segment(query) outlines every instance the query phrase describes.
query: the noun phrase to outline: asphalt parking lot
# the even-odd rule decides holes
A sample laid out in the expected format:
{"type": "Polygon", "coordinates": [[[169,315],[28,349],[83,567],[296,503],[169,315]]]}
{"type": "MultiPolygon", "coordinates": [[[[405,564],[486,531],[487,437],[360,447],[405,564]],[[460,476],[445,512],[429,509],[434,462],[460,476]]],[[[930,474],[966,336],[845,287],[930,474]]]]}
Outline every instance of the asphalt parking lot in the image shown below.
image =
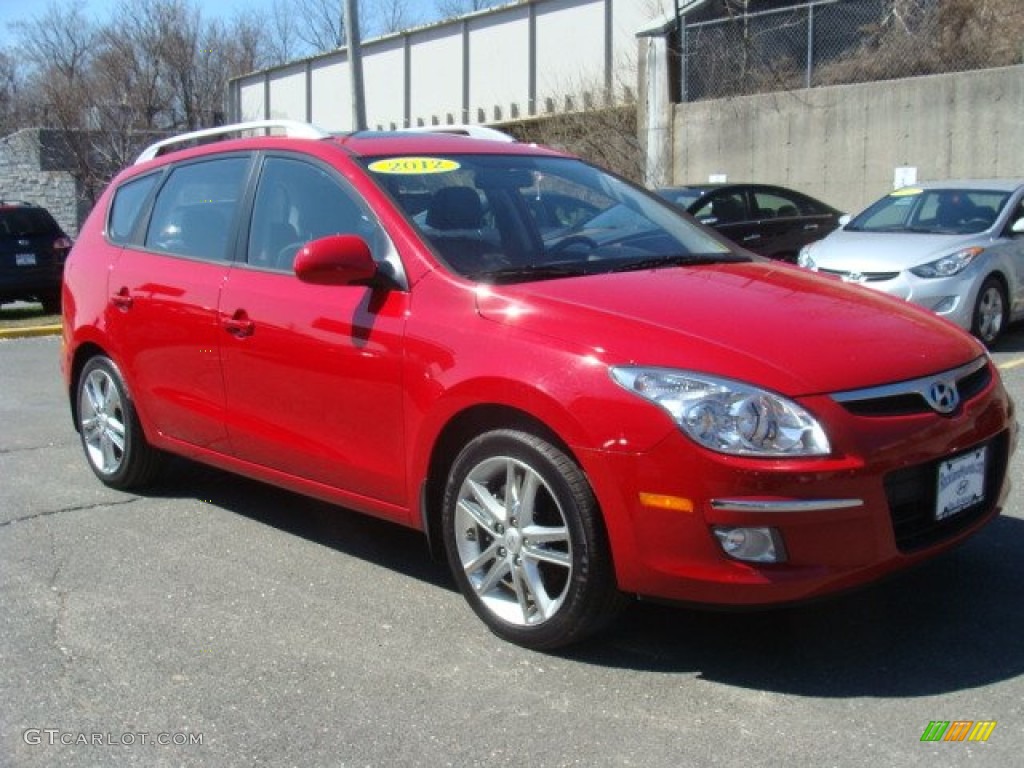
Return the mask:
{"type": "MultiPolygon", "coordinates": [[[[1017,451],[1011,470],[1016,482],[1006,513],[970,542],[935,562],[875,587],[823,603],[764,613],[713,613],[638,603],[601,639],[557,656],[528,652],[491,637],[455,591],[445,567],[430,560],[419,534],[183,461],[157,489],[143,496],[106,490],[87,469],[61,391],[56,336],[0,340],[0,697],[0,766],[644,766],[1009,766],[1024,748],[1024,489],[1024,451],[1017,451]],[[996,721],[988,742],[922,742],[930,721],[996,721]]],[[[1014,397],[1024,405],[1024,327],[1016,327],[993,354],[1014,397]]]]}

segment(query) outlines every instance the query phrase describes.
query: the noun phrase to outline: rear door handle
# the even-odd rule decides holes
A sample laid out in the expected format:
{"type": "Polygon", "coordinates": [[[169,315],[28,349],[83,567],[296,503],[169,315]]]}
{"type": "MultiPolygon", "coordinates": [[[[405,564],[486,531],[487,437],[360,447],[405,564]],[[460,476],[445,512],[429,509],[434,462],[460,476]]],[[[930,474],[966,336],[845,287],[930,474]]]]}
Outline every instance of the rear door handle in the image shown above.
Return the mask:
{"type": "Polygon", "coordinates": [[[128,288],[124,286],[115,294],[111,298],[111,304],[123,311],[126,311],[132,307],[133,302],[128,288]]]}
{"type": "Polygon", "coordinates": [[[815,224],[811,223],[813,224],[807,224],[802,228],[806,231],[816,230],[819,228],[819,224],[815,224]]]}
{"type": "Polygon", "coordinates": [[[742,242],[747,242],[755,240],[760,239],[761,235],[757,234],[752,234],[746,236],[742,238],[742,242]]]}
{"type": "Polygon", "coordinates": [[[231,317],[224,320],[223,324],[226,331],[239,338],[244,338],[252,335],[254,331],[254,323],[248,318],[247,314],[244,310],[240,309],[235,311],[231,317]]]}

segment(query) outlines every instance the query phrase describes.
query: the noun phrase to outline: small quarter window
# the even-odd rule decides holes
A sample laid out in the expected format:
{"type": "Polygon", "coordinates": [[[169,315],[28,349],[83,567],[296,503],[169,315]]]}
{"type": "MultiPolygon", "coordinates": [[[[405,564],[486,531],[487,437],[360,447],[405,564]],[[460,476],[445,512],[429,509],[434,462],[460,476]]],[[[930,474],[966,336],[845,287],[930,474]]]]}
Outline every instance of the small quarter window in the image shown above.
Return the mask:
{"type": "Polygon", "coordinates": [[[123,244],[128,242],[137,224],[144,205],[159,177],[157,174],[152,174],[127,182],[115,191],[111,209],[108,230],[108,237],[115,243],[123,244]]]}

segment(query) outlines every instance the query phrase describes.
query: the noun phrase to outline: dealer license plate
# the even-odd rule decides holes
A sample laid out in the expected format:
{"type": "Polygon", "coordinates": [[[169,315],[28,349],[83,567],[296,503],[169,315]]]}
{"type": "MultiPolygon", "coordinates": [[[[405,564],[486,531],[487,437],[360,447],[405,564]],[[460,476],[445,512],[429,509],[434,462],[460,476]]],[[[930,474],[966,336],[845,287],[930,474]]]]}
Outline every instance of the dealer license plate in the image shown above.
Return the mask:
{"type": "Polygon", "coordinates": [[[939,466],[937,502],[935,513],[935,520],[942,520],[952,516],[982,501],[984,497],[984,488],[987,453],[987,447],[983,447],[942,462],[939,466]]]}
{"type": "Polygon", "coordinates": [[[15,255],[15,261],[17,266],[32,266],[36,265],[36,254],[32,253],[20,253],[15,255]]]}

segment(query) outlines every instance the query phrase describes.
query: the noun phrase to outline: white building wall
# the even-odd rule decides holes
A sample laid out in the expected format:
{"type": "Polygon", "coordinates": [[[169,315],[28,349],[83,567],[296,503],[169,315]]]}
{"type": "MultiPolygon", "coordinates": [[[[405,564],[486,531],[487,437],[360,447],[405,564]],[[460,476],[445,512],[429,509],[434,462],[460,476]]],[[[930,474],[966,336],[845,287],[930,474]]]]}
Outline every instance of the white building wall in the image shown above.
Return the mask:
{"type": "MultiPolygon", "coordinates": [[[[367,126],[388,128],[447,121],[495,123],[547,113],[547,99],[555,112],[582,107],[584,91],[598,104],[608,83],[617,98],[636,93],[636,35],[673,5],[674,0],[533,0],[471,14],[457,19],[364,42],[363,61],[367,126]]],[[[262,119],[265,115],[311,121],[328,130],[344,131],[352,128],[351,89],[346,54],[343,50],[232,80],[233,103],[228,106],[233,120],[262,119]],[[264,103],[266,89],[270,92],[269,107],[264,103]],[[307,92],[313,95],[307,106],[307,92]]]]}
{"type": "MultiPolygon", "coordinates": [[[[311,122],[329,131],[346,131],[352,129],[352,104],[348,62],[345,54],[332,54],[331,56],[314,61],[311,70],[312,99],[311,122]]],[[[295,119],[305,119],[302,114],[288,115],[295,119]]]]}
{"type": "Polygon", "coordinates": [[[527,115],[529,107],[529,43],[530,37],[529,10],[528,6],[516,6],[500,14],[484,15],[469,19],[469,90],[470,122],[490,122],[509,118],[511,105],[518,105],[521,117],[527,115]],[[484,109],[484,121],[478,119],[478,109],[484,109]],[[496,106],[501,112],[495,112],[496,106]]]}
{"type": "Polygon", "coordinates": [[[424,125],[430,125],[434,117],[443,123],[447,114],[452,114],[454,122],[462,122],[463,58],[463,35],[461,23],[423,30],[410,35],[410,89],[411,125],[416,126],[421,119],[424,125]]]}
{"type": "Polygon", "coordinates": [[[306,89],[305,64],[299,64],[277,70],[269,78],[270,100],[270,118],[288,118],[305,120],[306,114],[306,89]]]}
{"type": "Polygon", "coordinates": [[[628,85],[635,95],[638,86],[638,46],[636,36],[638,32],[649,26],[654,19],[669,19],[674,12],[674,0],[614,0],[612,7],[612,36],[613,50],[612,73],[613,87],[620,96],[623,85],[628,85]]]}
{"type": "MultiPolygon", "coordinates": [[[[555,0],[537,6],[536,36],[537,40],[537,80],[538,114],[548,112],[544,102],[550,98],[556,112],[565,109],[565,96],[571,95],[578,100],[580,92],[602,90],[604,86],[605,42],[605,4],[579,0],[555,0]]],[[[618,0],[615,5],[622,4],[623,0],[618,0]]]]}
{"type": "Polygon", "coordinates": [[[261,119],[265,116],[265,79],[261,76],[253,76],[238,80],[239,90],[240,112],[237,118],[242,121],[261,119]]]}
{"type": "Polygon", "coordinates": [[[364,81],[375,85],[365,89],[366,109],[369,126],[390,129],[392,124],[397,128],[404,127],[405,37],[398,37],[383,41],[364,50],[363,63],[364,81]]]}

